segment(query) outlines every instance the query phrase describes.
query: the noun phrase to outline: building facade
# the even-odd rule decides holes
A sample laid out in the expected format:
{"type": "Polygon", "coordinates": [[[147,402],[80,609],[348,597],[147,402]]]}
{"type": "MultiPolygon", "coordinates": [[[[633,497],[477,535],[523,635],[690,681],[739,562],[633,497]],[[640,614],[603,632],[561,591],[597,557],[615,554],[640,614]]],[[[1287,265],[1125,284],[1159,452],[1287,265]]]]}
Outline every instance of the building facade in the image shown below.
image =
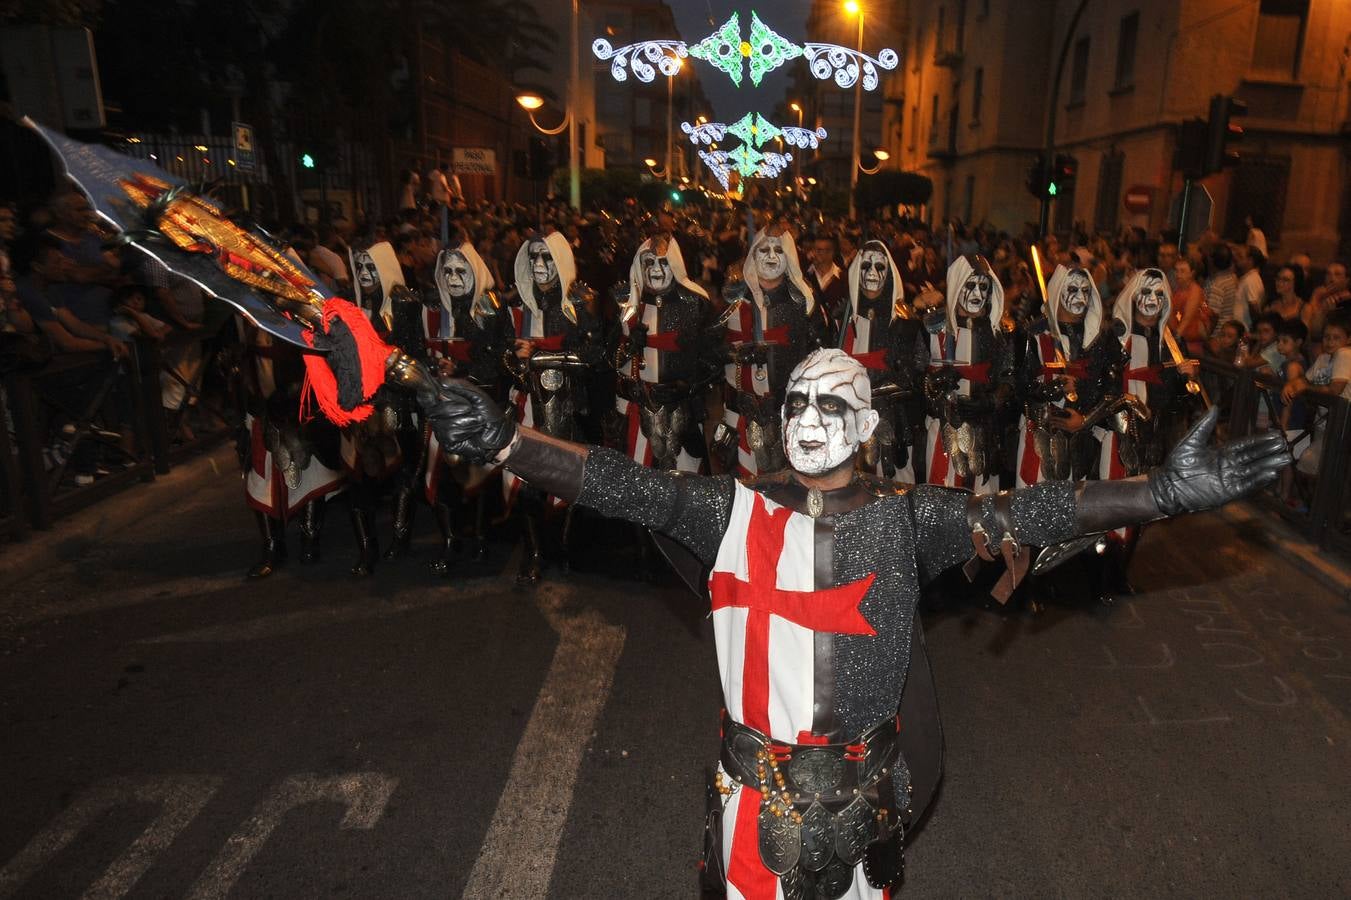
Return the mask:
{"type": "MultiPolygon", "coordinates": [[[[649,84],[632,77],[620,83],[610,75],[610,63],[597,60],[590,50],[591,38],[586,38],[586,60],[593,75],[598,140],[604,149],[607,166],[628,168],[647,173],[646,158],[656,161],[658,170],[665,168],[669,143],[672,170],[667,180],[694,176],[697,163],[688,140],[679,124],[712,112],[693,64],[685,64],[672,80],[659,74],[649,84]]],[[[663,0],[588,0],[586,7],[594,23],[594,37],[603,37],[616,47],[637,41],[686,37],[680,34],[670,6],[663,0]]]]}
{"type": "Polygon", "coordinates": [[[1203,180],[1214,201],[1213,229],[1232,239],[1243,238],[1245,216],[1253,216],[1264,227],[1273,252],[1306,252],[1323,261],[1345,251],[1351,204],[1351,124],[1348,60],[1351,55],[1351,4],[1341,0],[1254,0],[1240,5],[1222,0],[1101,0],[1081,6],[1081,0],[1049,0],[1039,5],[1009,0],[949,0],[941,4],[912,4],[898,86],[891,88],[905,103],[887,104],[886,141],[901,168],[922,172],[935,182],[930,219],[956,218],[1014,230],[1037,219],[1038,203],[1024,188],[1027,173],[1052,124],[1055,149],[1077,159],[1077,179],[1054,202],[1052,225],[1063,232],[1077,225],[1090,233],[1137,225],[1155,233],[1169,226],[1169,211],[1183,183],[1172,167],[1180,122],[1207,116],[1211,95],[1231,94],[1248,104],[1240,165],[1203,180]],[[1127,192],[1150,197],[1143,211],[1127,211],[1122,200],[1127,192]]]}

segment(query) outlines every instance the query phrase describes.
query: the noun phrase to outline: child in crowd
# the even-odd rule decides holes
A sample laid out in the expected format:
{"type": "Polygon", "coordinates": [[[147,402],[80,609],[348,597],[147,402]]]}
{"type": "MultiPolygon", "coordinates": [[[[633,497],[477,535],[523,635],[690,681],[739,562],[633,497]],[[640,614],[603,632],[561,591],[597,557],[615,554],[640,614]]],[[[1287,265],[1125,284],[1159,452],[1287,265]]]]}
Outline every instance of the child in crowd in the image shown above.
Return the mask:
{"type": "Polygon", "coordinates": [[[1206,355],[1233,364],[1240,356],[1240,345],[1246,335],[1245,326],[1240,322],[1232,319],[1224,322],[1216,332],[1206,342],[1206,355]]]}
{"type": "Polygon", "coordinates": [[[1277,333],[1282,320],[1279,314],[1272,312],[1265,314],[1255,323],[1248,349],[1240,364],[1245,368],[1254,369],[1267,374],[1281,373],[1285,360],[1277,347],[1277,333]]]}
{"type": "MultiPolygon", "coordinates": [[[[1321,353],[1306,371],[1301,368],[1293,373],[1282,392],[1282,398],[1290,403],[1302,395],[1320,395],[1325,397],[1351,399],[1351,310],[1334,310],[1325,321],[1321,353]]],[[[1297,459],[1294,477],[1307,481],[1318,477],[1325,427],[1321,420],[1314,423],[1307,446],[1301,449],[1298,442],[1291,444],[1297,459]]],[[[1297,320],[1286,324],[1304,327],[1302,322],[1297,320]]]]}

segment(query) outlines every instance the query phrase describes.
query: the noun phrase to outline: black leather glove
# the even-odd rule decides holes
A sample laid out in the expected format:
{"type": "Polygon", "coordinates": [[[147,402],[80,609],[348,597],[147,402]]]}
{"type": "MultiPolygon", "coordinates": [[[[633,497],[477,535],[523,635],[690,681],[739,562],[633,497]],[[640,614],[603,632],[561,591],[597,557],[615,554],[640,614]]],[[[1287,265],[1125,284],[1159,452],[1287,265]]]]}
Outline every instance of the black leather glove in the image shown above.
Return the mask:
{"type": "Polygon", "coordinates": [[[1169,516],[1215,508],[1273,483],[1293,460],[1284,436],[1277,432],[1269,432],[1238,439],[1213,448],[1208,445],[1219,414],[1218,407],[1212,407],[1196,424],[1172,451],[1164,462],[1149,473],[1148,480],[1151,494],[1161,514],[1169,516]]]}
{"type": "Polygon", "coordinates": [[[516,425],[513,419],[483,391],[466,381],[455,379],[444,379],[440,383],[436,400],[423,406],[441,447],[447,452],[458,455],[470,462],[482,464],[491,461],[500,451],[511,443],[516,433],[516,425]]]}

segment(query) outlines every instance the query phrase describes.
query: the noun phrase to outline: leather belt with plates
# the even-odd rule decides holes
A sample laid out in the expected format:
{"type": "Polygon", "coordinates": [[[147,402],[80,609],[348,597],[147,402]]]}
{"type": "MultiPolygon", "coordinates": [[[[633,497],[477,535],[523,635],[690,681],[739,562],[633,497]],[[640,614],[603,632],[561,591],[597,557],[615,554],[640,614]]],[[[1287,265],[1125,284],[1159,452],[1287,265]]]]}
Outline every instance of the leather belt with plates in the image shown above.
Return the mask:
{"type": "Polygon", "coordinates": [[[724,716],[721,764],[733,781],[761,794],[758,828],[760,857],[766,868],[780,876],[785,898],[810,897],[837,898],[847,892],[853,880],[855,867],[862,861],[867,882],[878,889],[896,884],[901,876],[903,827],[892,775],[899,759],[899,717],[892,717],[870,729],[853,742],[837,744],[790,744],[774,741],[762,733],[724,716]]]}

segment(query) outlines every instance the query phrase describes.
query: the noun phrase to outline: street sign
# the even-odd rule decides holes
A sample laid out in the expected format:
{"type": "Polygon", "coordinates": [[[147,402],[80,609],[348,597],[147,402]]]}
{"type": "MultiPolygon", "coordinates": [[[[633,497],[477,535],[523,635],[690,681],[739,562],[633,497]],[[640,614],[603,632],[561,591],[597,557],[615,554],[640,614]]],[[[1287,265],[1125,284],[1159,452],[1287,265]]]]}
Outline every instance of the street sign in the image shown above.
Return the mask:
{"type": "MultiPolygon", "coordinates": [[[[1194,239],[1213,225],[1213,198],[1205,186],[1192,183],[1187,225],[1184,232],[1188,240],[1194,239]]],[[[1179,192],[1173,199],[1168,220],[1170,228],[1178,229],[1181,213],[1183,193],[1179,192]]]]}
{"type": "Polygon", "coordinates": [[[452,170],[454,174],[461,175],[469,174],[488,175],[496,175],[496,165],[495,150],[491,148],[468,147],[464,148],[457,147],[452,149],[452,170]]]}
{"type": "Polygon", "coordinates": [[[242,172],[254,172],[256,165],[256,159],[253,130],[252,126],[238,122],[232,122],[233,146],[233,156],[236,168],[242,172]]]}
{"type": "Polygon", "coordinates": [[[1144,214],[1149,212],[1155,188],[1145,185],[1136,185],[1129,188],[1123,196],[1123,205],[1128,212],[1135,214],[1144,214]]]}

